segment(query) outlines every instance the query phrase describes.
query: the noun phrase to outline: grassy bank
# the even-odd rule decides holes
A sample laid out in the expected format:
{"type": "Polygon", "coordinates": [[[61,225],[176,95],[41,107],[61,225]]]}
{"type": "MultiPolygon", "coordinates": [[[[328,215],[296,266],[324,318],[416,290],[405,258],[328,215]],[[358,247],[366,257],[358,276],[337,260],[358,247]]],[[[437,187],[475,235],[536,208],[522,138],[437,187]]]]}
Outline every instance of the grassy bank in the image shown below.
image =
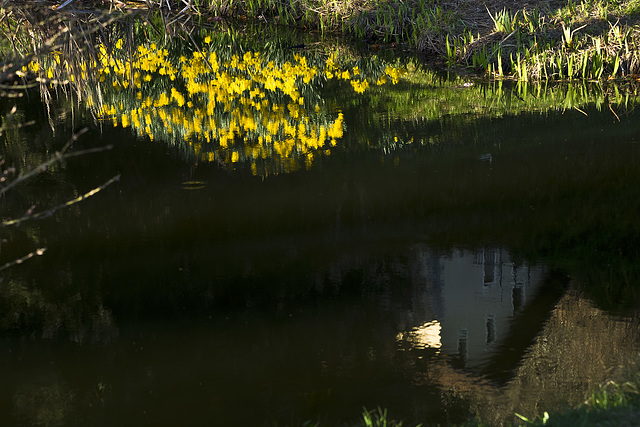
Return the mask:
{"type": "Polygon", "coordinates": [[[640,424],[640,374],[637,370],[630,373],[620,382],[610,381],[591,393],[581,406],[563,411],[551,413],[544,412],[535,419],[531,419],[521,416],[522,425],[541,426],[592,426],[596,425],[603,426],[634,426],[640,424]]]}
{"type": "MultiPolygon", "coordinates": [[[[521,426],[560,426],[564,427],[583,426],[637,426],[640,422],[640,372],[634,371],[619,382],[610,381],[604,384],[599,389],[592,391],[583,404],[578,407],[551,413],[544,411],[537,417],[532,419],[516,414],[522,421],[514,425],[521,426]]],[[[353,425],[359,427],[401,427],[405,425],[402,421],[393,420],[386,411],[379,408],[377,411],[364,411],[360,422],[353,425]]],[[[482,420],[470,420],[464,427],[487,426],[482,420]]],[[[422,423],[415,427],[422,427],[422,423]]],[[[312,423],[308,425],[316,425],[312,423]]]]}
{"type": "MultiPolygon", "coordinates": [[[[111,0],[107,5],[111,10],[160,9],[167,13],[191,13],[199,16],[202,21],[215,22],[232,20],[259,21],[268,24],[292,26],[342,34],[367,43],[369,49],[389,48],[399,50],[416,50],[428,55],[430,60],[444,63],[449,67],[472,70],[492,78],[511,78],[521,80],[568,80],[579,79],[600,80],[612,78],[635,78],[640,72],[640,0],[565,0],[545,2],[539,0],[508,2],[493,0],[482,2],[449,2],[445,0],[341,0],[144,0],[124,2],[111,0]]],[[[105,3],[89,0],[70,0],[50,3],[53,10],[90,9],[105,3]]],[[[16,3],[6,0],[5,5],[16,3]]]]}
{"type": "Polygon", "coordinates": [[[379,48],[381,44],[400,49],[414,49],[430,56],[432,60],[445,62],[450,67],[468,68],[494,78],[514,78],[519,80],[552,79],[584,79],[627,78],[636,75],[640,67],[638,43],[640,39],[640,2],[633,0],[614,1],[600,0],[545,2],[513,2],[489,1],[481,3],[428,0],[394,1],[387,2],[362,0],[335,2],[319,0],[247,0],[238,2],[221,0],[202,5],[200,9],[217,16],[251,18],[281,24],[316,28],[321,30],[336,31],[367,42],[372,49],[379,48]]]}

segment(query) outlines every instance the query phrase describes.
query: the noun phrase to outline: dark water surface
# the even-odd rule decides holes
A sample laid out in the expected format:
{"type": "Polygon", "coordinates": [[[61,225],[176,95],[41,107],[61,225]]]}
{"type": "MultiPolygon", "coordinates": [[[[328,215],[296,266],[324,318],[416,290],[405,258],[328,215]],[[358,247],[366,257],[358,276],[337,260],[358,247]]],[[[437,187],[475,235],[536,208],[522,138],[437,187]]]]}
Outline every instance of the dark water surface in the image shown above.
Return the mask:
{"type": "MultiPolygon", "coordinates": [[[[301,167],[271,166],[252,171],[250,162],[203,161],[180,147],[102,122],[98,126],[82,108],[57,120],[53,137],[37,95],[19,102],[21,114],[39,123],[3,140],[3,159],[20,169],[41,162],[65,143],[72,130],[87,124],[91,129],[74,144],[74,151],[113,144],[113,151],[79,156],[54,167],[3,196],[5,218],[18,217],[34,205],[44,209],[74,198],[120,173],[120,181],[87,200],[43,219],[5,228],[1,254],[4,263],[44,246],[45,254],[4,271],[0,289],[0,410],[7,425],[301,425],[309,419],[333,426],[356,423],[363,408],[388,407],[390,417],[410,423],[460,423],[477,415],[490,424],[513,420],[514,411],[532,417],[537,411],[580,403],[590,389],[620,373],[638,352],[637,282],[640,193],[640,117],[632,102],[616,115],[589,102],[576,109],[469,110],[429,116],[418,111],[430,100],[442,96],[442,88],[409,80],[360,94],[328,88],[324,95],[335,119],[339,110],[344,114],[344,134],[330,152],[301,167]]],[[[468,89],[463,86],[448,86],[457,93],[468,89]]]]}

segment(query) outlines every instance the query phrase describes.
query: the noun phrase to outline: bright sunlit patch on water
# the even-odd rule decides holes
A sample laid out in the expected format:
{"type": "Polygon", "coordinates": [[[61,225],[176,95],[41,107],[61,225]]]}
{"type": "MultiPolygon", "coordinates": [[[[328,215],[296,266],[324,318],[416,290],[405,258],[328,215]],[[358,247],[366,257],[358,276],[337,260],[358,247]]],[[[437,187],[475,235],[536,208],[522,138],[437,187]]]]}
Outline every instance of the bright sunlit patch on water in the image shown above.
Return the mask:
{"type": "Polygon", "coordinates": [[[442,345],[441,342],[441,326],[438,320],[434,320],[425,323],[420,326],[413,328],[411,331],[398,333],[396,337],[397,341],[405,340],[411,343],[414,348],[433,348],[440,349],[442,345]]]}

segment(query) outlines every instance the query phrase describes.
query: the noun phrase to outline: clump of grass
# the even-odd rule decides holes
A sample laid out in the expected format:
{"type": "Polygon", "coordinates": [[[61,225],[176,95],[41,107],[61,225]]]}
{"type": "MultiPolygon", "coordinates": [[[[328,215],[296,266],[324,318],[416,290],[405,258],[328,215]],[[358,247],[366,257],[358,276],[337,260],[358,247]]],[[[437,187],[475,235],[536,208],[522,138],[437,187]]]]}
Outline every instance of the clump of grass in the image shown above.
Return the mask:
{"type": "Polygon", "coordinates": [[[529,418],[518,414],[514,414],[527,425],[566,426],[605,425],[637,425],[640,420],[640,372],[627,373],[625,379],[619,382],[609,381],[590,393],[584,402],[579,407],[564,411],[550,413],[546,412],[534,418],[529,418]]]}
{"type": "Polygon", "coordinates": [[[447,65],[453,66],[457,57],[465,65],[483,73],[489,78],[509,78],[517,80],[541,80],[545,79],[568,80],[582,79],[597,80],[608,78],[632,78],[640,72],[640,26],[624,24],[619,21],[608,23],[604,26],[582,21],[575,16],[588,17],[601,16],[602,3],[594,1],[587,7],[584,2],[579,6],[569,1],[563,10],[577,14],[565,19],[560,11],[555,16],[542,14],[539,10],[510,12],[506,9],[494,14],[489,13],[491,21],[491,32],[466,43],[455,44],[455,52],[465,52],[456,56],[450,40],[460,40],[452,38],[445,40],[445,52],[443,56],[447,65]]]}
{"type": "MultiPolygon", "coordinates": [[[[519,11],[512,15],[506,8],[494,15],[490,15],[492,20],[494,24],[494,32],[501,32],[509,34],[518,29],[519,19],[519,11]]],[[[488,9],[486,10],[490,13],[488,9]]]]}
{"type": "Polygon", "coordinates": [[[634,379],[621,382],[608,381],[600,389],[591,393],[585,403],[588,408],[599,410],[615,408],[632,405],[640,399],[640,384],[634,379]]]}
{"type": "MultiPolygon", "coordinates": [[[[393,420],[388,418],[387,410],[385,409],[378,408],[377,411],[370,411],[365,408],[362,417],[362,423],[357,426],[360,427],[403,427],[403,422],[393,420]]],[[[415,427],[421,427],[421,424],[419,424],[415,427]]]]}

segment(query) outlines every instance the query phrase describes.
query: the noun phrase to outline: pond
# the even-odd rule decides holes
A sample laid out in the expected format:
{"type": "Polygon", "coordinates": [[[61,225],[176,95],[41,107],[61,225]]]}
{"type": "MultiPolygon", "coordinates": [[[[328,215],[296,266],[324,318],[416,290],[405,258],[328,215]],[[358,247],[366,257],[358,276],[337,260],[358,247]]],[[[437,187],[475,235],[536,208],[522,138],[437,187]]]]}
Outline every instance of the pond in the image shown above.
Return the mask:
{"type": "MultiPolygon", "coordinates": [[[[45,252],[4,269],[1,285],[0,404],[4,420],[11,425],[287,425],[355,425],[365,409],[387,408],[390,417],[410,425],[462,423],[473,417],[495,425],[582,402],[593,387],[622,374],[638,353],[638,248],[640,189],[640,123],[634,82],[541,85],[483,81],[431,71],[397,48],[361,49],[308,34],[294,34],[295,44],[276,32],[249,39],[231,29],[213,26],[192,32],[191,37],[163,44],[133,31],[125,38],[115,29],[110,42],[98,47],[101,70],[76,91],[42,87],[19,98],[2,98],[3,111],[17,110],[3,121],[2,156],[9,181],[46,161],[84,127],[65,158],[3,193],[2,263],[9,263],[42,248],[45,252]],[[26,214],[43,216],[12,224],[26,214]]],[[[28,66],[58,74],[55,57],[28,66]]]]}

